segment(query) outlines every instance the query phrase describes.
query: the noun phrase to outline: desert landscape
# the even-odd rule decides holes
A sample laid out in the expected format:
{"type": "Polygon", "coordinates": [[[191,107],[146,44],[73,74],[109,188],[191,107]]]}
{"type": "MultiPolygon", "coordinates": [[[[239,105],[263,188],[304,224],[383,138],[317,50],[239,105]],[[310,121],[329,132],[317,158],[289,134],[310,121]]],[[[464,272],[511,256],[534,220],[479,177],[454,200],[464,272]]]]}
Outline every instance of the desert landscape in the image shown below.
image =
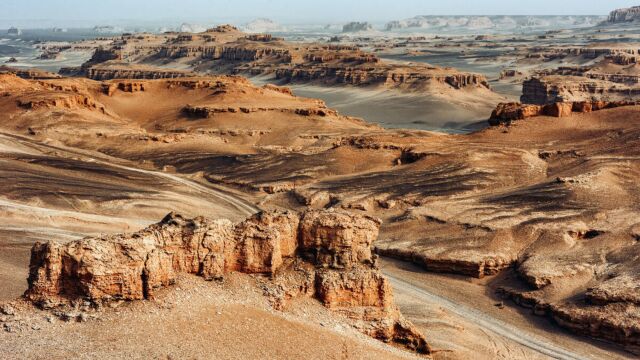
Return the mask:
{"type": "Polygon", "coordinates": [[[0,359],[124,358],[188,359],[631,359],[640,356],[640,36],[640,7],[627,7],[596,15],[422,15],[373,21],[282,23],[262,17],[246,22],[113,21],[111,25],[61,27],[63,23],[14,19],[0,40],[0,328],[0,359]]]}

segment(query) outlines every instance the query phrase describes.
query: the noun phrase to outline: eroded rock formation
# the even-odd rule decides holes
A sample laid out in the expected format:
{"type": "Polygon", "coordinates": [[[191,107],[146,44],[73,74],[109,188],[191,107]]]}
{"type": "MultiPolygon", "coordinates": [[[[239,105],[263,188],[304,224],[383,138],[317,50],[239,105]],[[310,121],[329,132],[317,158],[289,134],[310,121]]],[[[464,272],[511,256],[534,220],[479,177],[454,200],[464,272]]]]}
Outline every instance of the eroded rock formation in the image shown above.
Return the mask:
{"type": "Polygon", "coordinates": [[[640,6],[636,6],[628,8],[617,9],[611,12],[608,19],[608,22],[613,23],[630,22],[637,21],[640,17],[640,6]]]}
{"type": "Polygon", "coordinates": [[[585,113],[625,106],[630,106],[637,105],[639,102],[631,101],[615,101],[611,102],[603,101],[580,101],[578,102],[559,102],[543,105],[539,105],[515,103],[502,103],[498,105],[491,115],[489,121],[490,125],[497,125],[507,123],[516,120],[521,120],[533,117],[542,116],[558,117],[559,118],[571,116],[574,113],[585,113]]]}
{"type": "Polygon", "coordinates": [[[351,22],[349,23],[344,25],[341,32],[345,33],[354,32],[369,31],[373,30],[373,26],[367,22],[351,22]]]}
{"type": "MultiPolygon", "coordinates": [[[[293,44],[267,34],[246,34],[232,27],[224,28],[217,27],[202,33],[167,33],[159,35],[143,34],[127,34],[113,40],[110,45],[96,48],[94,56],[80,68],[60,70],[64,74],[86,76],[95,80],[105,80],[118,78],[139,79],[154,79],[193,76],[189,71],[169,70],[170,63],[184,64],[186,59],[192,71],[212,71],[229,74],[274,75],[282,82],[315,82],[327,85],[344,84],[359,86],[376,86],[413,91],[423,91],[434,84],[455,89],[489,89],[488,80],[482,75],[463,72],[450,68],[442,68],[418,64],[400,64],[386,62],[372,53],[361,50],[358,46],[317,43],[299,43],[293,44]],[[157,68],[158,61],[162,62],[163,68],[157,68]]],[[[368,23],[353,26],[368,28],[368,23]]]]}
{"type": "Polygon", "coordinates": [[[288,292],[289,297],[305,295],[313,296],[329,308],[344,314],[365,333],[385,341],[395,342],[421,353],[429,353],[430,349],[422,335],[402,316],[394,305],[390,283],[379,273],[371,247],[378,234],[379,221],[370,217],[334,211],[309,211],[302,214],[288,212],[261,212],[235,225],[228,220],[188,219],[174,213],[169,214],[159,223],[133,234],[87,238],[64,244],[53,242],[35,244],[32,250],[28,290],[24,296],[42,307],[50,307],[80,300],[100,304],[116,300],[139,300],[153,298],[157,289],[174,284],[179,273],[197,274],[208,280],[221,279],[229,272],[270,275],[273,279],[273,285],[287,283],[298,292],[288,292]]]}
{"type": "Polygon", "coordinates": [[[632,101],[640,96],[640,89],[637,85],[632,86],[584,77],[578,76],[565,76],[555,75],[541,78],[534,78],[527,80],[523,83],[523,92],[521,98],[521,102],[527,104],[545,105],[560,102],[604,101],[632,101]]]}
{"type": "Polygon", "coordinates": [[[13,74],[23,79],[35,79],[39,80],[48,79],[58,79],[62,77],[57,74],[37,69],[21,69],[10,67],[3,64],[0,68],[0,74],[13,74]]]}
{"type": "Polygon", "coordinates": [[[120,67],[116,66],[107,67],[93,66],[86,69],[86,76],[91,79],[96,80],[127,79],[167,79],[189,77],[195,76],[195,74],[187,71],[153,68],[131,68],[124,66],[120,67]]]}

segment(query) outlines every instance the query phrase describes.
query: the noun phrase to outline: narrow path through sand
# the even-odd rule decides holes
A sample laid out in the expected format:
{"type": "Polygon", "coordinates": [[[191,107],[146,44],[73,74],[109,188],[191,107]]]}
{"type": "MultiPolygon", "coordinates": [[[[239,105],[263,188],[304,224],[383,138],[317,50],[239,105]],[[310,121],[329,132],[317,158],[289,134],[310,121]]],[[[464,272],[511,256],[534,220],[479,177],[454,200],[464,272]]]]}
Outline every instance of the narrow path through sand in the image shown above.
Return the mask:
{"type": "Polygon", "coordinates": [[[585,359],[584,355],[578,354],[558,346],[509,324],[489,316],[480,311],[452,301],[441,296],[431,293],[415,284],[397,277],[386,270],[382,272],[390,281],[395,291],[410,295],[414,298],[432,303],[437,303],[443,308],[462,317],[471,322],[475,323],[482,328],[499,336],[506,338],[549,357],[557,359],[585,359]]]}

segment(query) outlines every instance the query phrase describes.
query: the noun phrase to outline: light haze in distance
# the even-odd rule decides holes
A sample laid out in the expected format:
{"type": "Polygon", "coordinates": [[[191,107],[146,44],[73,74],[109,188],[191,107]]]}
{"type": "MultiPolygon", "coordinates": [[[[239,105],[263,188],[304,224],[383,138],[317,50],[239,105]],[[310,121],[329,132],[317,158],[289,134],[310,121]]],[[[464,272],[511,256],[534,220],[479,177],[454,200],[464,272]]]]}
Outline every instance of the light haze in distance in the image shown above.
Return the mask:
{"type": "Polygon", "coordinates": [[[257,18],[267,18],[284,23],[300,24],[305,23],[336,23],[350,21],[363,21],[380,22],[407,18],[419,15],[607,15],[612,9],[640,5],[639,0],[539,0],[531,1],[497,0],[285,0],[103,0],[99,1],[83,0],[1,0],[0,5],[0,25],[10,22],[54,24],[61,26],[69,26],[109,21],[177,22],[186,21],[246,21],[257,18]]]}

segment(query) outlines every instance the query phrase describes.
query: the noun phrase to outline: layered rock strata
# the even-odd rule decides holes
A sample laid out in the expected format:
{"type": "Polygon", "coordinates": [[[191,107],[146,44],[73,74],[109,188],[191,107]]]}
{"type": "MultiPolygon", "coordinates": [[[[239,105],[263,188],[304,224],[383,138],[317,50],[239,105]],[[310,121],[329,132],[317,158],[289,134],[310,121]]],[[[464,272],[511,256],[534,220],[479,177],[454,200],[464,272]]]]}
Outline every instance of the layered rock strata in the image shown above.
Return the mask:
{"type": "Polygon", "coordinates": [[[640,19],[640,6],[636,6],[628,8],[617,9],[611,12],[608,18],[608,23],[614,23],[631,22],[636,21],[640,19]]]}
{"type": "Polygon", "coordinates": [[[517,120],[522,120],[533,117],[544,116],[556,117],[560,118],[570,116],[574,113],[585,113],[625,106],[631,106],[638,105],[640,102],[630,101],[615,101],[611,102],[601,101],[581,101],[577,102],[559,102],[543,105],[538,105],[515,103],[502,103],[497,106],[490,116],[489,122],[492,126],[508,123],[517,120]]]}
{"type": "Polygon", "coordinates": [[[468,88],[489,89],[488,81],[484,76],[448,68],[441,68],[412,63],[406,64],[388,63],[373,54],[362,50],[358,46],[317,43],[289,43],[267,34],[246,34],[230,26],[223,31],[218,27],[199,34],[181,33],[167,33],[158,35],[142,34],[129,34],[113,39],[111,45],[97,48],[93,57],[80,68],[60,70],[67,75],[81,75],[97,80],[120,78],[150,79],[182,77],[192,75],[186,71],[168,70],[169,65],[173,63],[182,70],[186,64],[190,70],[232,74],[273,75],[282,82],[317,82],[323,84],[345,84],[359,86],[378,86],[413,91],[422,91],[433,84],[446,86],[456,90],[468,88]],[[141,67],[145,64],[156,66],[162,62],[163,68],[141,67]]]}
{"type": "Polygon", "coordinates": [[[638,304],[631,301],[622,301],[613,297],[600,304],[592,304],[588,303],[578,304],[548,302],[539,291],[523,292],[508,288],[498,288],[497,293],[501,296],[510,299],[520,306],[532,309],[533,313],[539,316],[547,316],[559,325],[575,333],[586,336],[603,339],[624,345],[629,350],[636,353],[640,352],[640,311],[638,304]]]}
{"type": "MultiPolygon", "coordinates": [[[[570,57],[580,57],[586,59],[596,59],[601,57],[609,60],[635,58],[640,54],[640,49],[624,47],[564,47],[562,48],[534,48],[525,55],[526,58],[541,58],[548,61],[570,57]]],[[[624,63],[614,62],[624,66],[624,63]]]]}
{"type": "Polygon", "coordinates": [[[304,116],[320,116],[322,117],[331,115],[336,116],[338,111],[324,107],[312,108],[271,108],[261,107],[257,108],[251,107],[222,107],[200,106],[194,106],[188,105],[182,109],[182,112],[188,116],[196,118],[209,118],[213,117],[217,114],[232,113],[241,113],[270,112],[276,112],[291,113],[304,116]]]}
{"type": "Polygon", "coordinates": [[[371,247],[378,234],[379,221],[371,217],[331,211],[309,211],[302,214],[291,212],[261,212],[235,225],[227,220],[190,219],[171,213],[160,222],[136,233],[83,239],[64,244],[55,242],[37,243],[33,246],[26,298],[43,307],[50,307],[80,300],[98,304],[119,300],[140,300],[153,298],[157,290],[175,283],[179,273],[196,274],[207,280],[221,279],[229,272],[269,275],[275,287],[286,283],[298,290],[286,292],[289,297],[308,295],[317,299],[329,308],[344,314],[364,333],[384,341],[398,343],[420,353],[429,353],[430,349],[423,336],[402,316],[394,305],[390,284],[379,272],[371,247]]]}
{"type": "Polygon", "coordinates": [[[460,89],[470,87],[490,88],[487,79],[482,75],[458,73],[454,74],[437,73],[428,71],[407,71],[390,68],[369,68],[325,66],[313,66],[311,67],[298,67],[277,69],[275,73],[277,79],[289,82],[314,82],[318,81],[327,84],[335,83],[359,86],[384,85],[389,88],[408,88],[424,86],[432,83],[436,83],[450,86],[455,89],[460,89]]]}
{"type": "Polygon", "coordinates": [[[603,101],[632,101],[636,99],[640,96],[640,86],[632,86],[575,76],[561,76],[557,75],[540,78],[534,78],[527,80],[523,83],[523,93],[521,97],[521,102],[527,104],[533,104],[542,105],[560,102],[603,101]]]}
{"type": "Polygon", "coordinates": [[[192,77],[196,75],[187,71],[163,69],[154,68],[150,69],[145,69],[121,67],[102,67],[97,66],[86,69],[86,77],[95,80],[127,79],[171,79],[175,78],[192,77]]]}

